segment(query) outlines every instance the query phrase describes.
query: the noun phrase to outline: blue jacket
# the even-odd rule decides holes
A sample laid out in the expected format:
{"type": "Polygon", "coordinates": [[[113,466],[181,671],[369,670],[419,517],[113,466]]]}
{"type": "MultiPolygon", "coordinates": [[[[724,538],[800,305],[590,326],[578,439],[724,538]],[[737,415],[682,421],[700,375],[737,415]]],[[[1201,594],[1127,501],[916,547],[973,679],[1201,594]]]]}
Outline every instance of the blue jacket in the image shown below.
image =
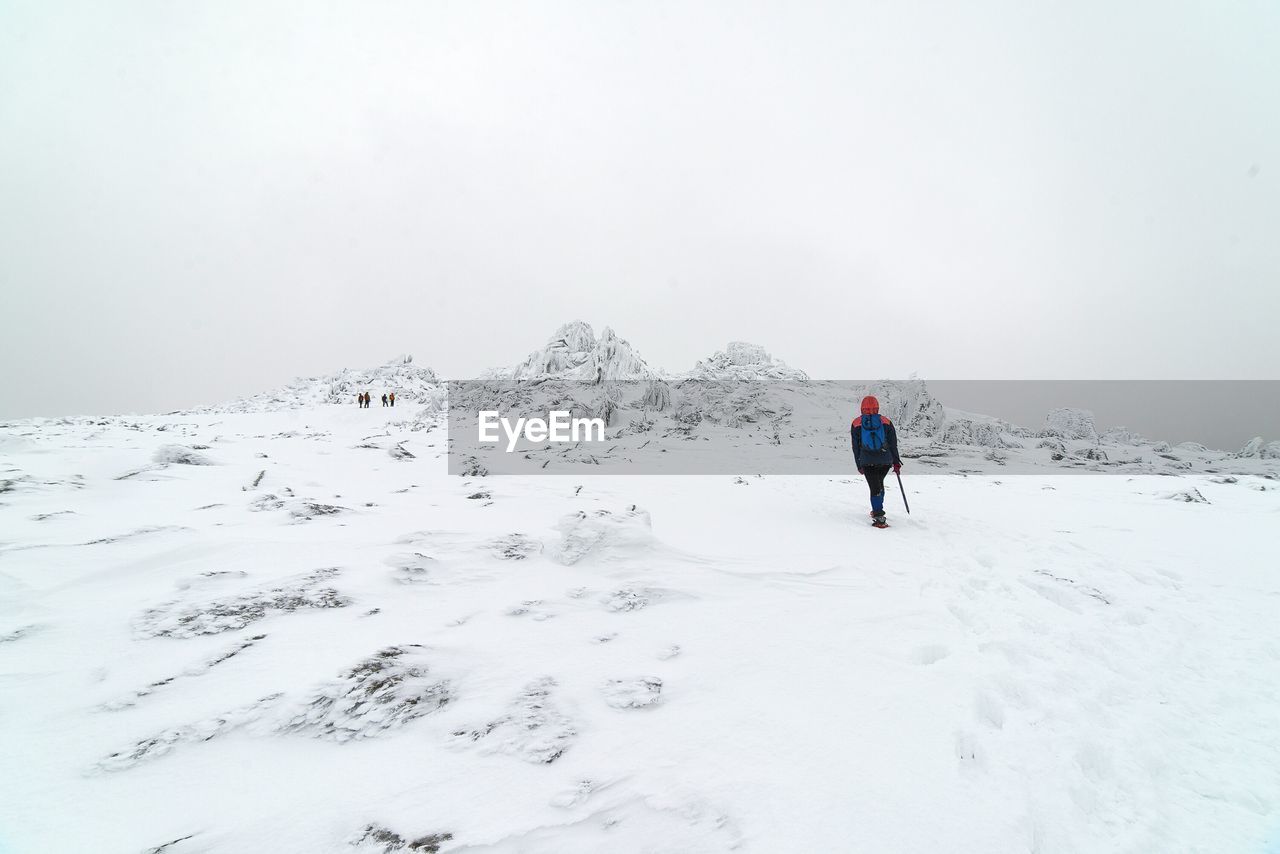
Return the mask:
{"type": "Polygon", "coordinates": [[[895,427],[887,416],[880,415],[885,431],[885,446],[878,450],[868,450],[863,448],[861,442],[861,415],[853,420],[851,426],[851,443],[857,469],[861,470],[867,466],[901,464],[900,460],[895,427]]]}

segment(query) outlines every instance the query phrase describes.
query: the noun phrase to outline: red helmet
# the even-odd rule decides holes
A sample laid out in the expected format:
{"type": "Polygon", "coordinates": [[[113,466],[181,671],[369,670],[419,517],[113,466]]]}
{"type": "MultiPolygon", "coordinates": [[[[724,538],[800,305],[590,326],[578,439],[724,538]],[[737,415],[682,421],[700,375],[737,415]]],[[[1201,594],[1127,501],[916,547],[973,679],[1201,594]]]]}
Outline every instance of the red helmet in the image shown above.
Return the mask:
{"type": "Polygon", "coordinates": [[[861,414],[866,415],[875,414],[879,413],[879,403],[876,397],[868,395],[862,399],[861,406],[861,414]]]}

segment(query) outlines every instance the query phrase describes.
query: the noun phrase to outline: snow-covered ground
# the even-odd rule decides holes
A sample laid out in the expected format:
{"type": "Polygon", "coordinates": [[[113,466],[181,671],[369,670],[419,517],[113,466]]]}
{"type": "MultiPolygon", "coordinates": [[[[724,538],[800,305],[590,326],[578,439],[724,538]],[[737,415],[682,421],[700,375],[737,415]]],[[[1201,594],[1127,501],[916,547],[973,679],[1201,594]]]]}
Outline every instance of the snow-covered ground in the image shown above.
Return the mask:
{"type": "Polygon", "coordinates": [[[1265,476],[965,476],[905,477],[914,515],[890,492],[890,530],[867,526],[865,485],[852,477],[447,477],[444,422],[431,403],[368,409],[303,400],[277,412],[251,405],[170,416],[15,422],[0,429],[0,852],[82,852],[764,852],[1247,852],[1280,845],[1280,492],[1265,476]]]}

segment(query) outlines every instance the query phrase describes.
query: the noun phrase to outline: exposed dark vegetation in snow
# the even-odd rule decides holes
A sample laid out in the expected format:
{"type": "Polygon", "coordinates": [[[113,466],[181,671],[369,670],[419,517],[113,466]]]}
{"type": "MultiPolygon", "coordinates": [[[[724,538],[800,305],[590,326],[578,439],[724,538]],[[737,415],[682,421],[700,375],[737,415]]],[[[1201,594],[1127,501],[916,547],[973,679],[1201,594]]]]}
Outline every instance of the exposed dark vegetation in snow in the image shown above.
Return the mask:
{"type": "Polygon", "coordinates": [[[432,676],[425,660],[424,649],[419,645],[412,644],[385,648],[348,669],[336,680],[320,688],[278,726],[281,732],[300,732],[340,742],[373,737],[441,709],[454,698],[450,681],[432,676]]]}
{"type": "Polygon", "coordinates": [[[243,727],[260,719],[281,694],[272,694],[256,702],[192,724],[171,728],[137,742],[130,748],[111,754],[96,765],[97,770],[116,771],[129,769],[142,762],[164,756],[183,743],[209,741],[230,731],[243,727]]]}
{"type": "Polygon", "coordinates": [[[17,641],[30,636],[41,629],[40,624],[27,624],[5,632],[0,632],[0,643],[8,643],[17,641]]]}
{"type": "Polygon", "coordinates": [[[495,556],[504,560],[523,560],[536,555],[542,551],[542,542],[520,533],[513,533],[490,541],[488,547],[495,556]]]}
{"type": "Polygon", "coordinates": [[[140,636],[186,638],[237,630],[266,617],[307,609],[341,608],[351,604],[351,600],[326,583],[340,572],[337,568],[326,568],[305,575],[292,582],[236,596],[201,602],[178,599],[145,611],[135,622],[135,629],[140,636]]]}
{"type": "Polygon", "coordinates": [[[320,517],[337,515],[349,510],[345,507],[309,500],[295,500],[287,504],[288,513],[294,522],[305,522],[320,517]]]}
{"type": "Polygon", "coordinates": [[[1168,493],[1162,496],[1164,499],[1187,503],[1208,504],[1210,503],[1199,490],[1193,487],[1187,488],[1168,493]]]}
{"type": "Polygon", "coordinates": [[[370,824],[356,837],[351,841],[351,845],[360,851],[370,854],[399,854],[404,851],[413,854],[437,854],[442,850],[441,846],[453,838],[451,833],[433,833],[409,839],[404,838],[399,834],[379,825],[370,824]]]}
{"type": "Polygon", "coordinates": [[[152,694],[158,689],[172,684],[179,679],[203,675],[216,666],[230,660],[265,639],[268,635],[262,634],[241,641],[210,658],[189,667],[179,674],[154,681],[122,698],[105,703],[100,707],[106,711],[115,711],[135,706],[139,700],[152,694]]]}
{"type": "Polygon", "coordinates": [[[460,743],[480,742],[486,750],[510,754],[531,763],[545,764],[554,762],[568,749],[578,732],[570,719],[555,706],[552,695],[557,683],[550,677],[542,677],[528,684],[516,699],[510,712],[478,728],[455,731],[454,736],[460,743]]]}
{"type": "Polygon", "coordinates": [[[145,850],[142,854],[163,854],[171,849],[175,846],[181,843],[196,838],[194,833],[168,841],[162,844],[145,850]]]}
{"type": "Polygon", "coordinates": [[[403,461],[413,460],[417,457],[412,453],[403,447],[403,443],[397,443],[388,449],[388,454],[393,459],[403,461]]]}

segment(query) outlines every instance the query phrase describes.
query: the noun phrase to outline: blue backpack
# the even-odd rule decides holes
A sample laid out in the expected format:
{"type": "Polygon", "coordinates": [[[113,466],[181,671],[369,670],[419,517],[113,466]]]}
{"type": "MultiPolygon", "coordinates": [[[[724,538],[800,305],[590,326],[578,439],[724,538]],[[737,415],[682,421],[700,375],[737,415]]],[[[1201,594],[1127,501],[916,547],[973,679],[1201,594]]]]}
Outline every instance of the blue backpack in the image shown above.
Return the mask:
{"type": "Polygon", "coordinates": [[[884,448],[886,442],[885,429],[882,418],[879,414],[861,416],[861,444],[864,450],[873,451],[878,451],[884,448]]]}

